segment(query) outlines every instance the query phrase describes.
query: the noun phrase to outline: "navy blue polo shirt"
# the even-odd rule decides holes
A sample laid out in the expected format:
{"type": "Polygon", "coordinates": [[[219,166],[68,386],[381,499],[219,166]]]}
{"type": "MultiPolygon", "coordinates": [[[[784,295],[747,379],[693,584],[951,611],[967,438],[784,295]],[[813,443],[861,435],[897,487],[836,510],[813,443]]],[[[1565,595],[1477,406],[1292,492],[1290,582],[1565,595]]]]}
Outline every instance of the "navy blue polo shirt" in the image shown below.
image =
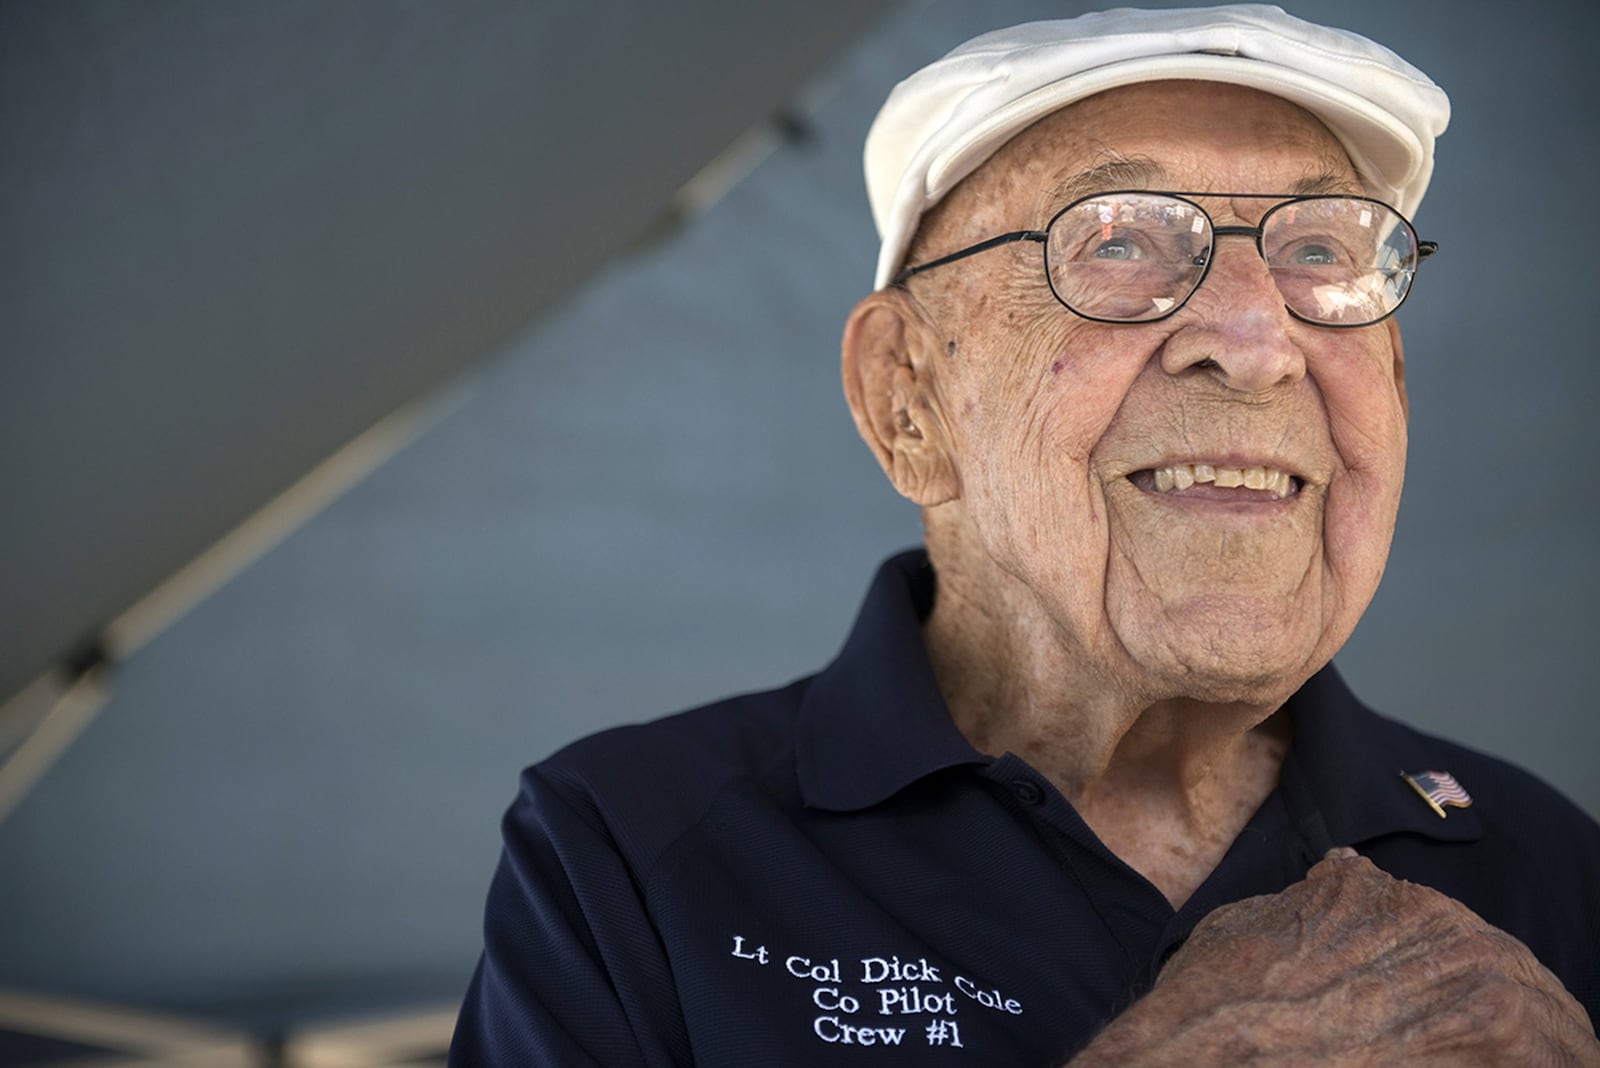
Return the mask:
{"type": "Polygon", "coordinates": [[[487,902],[484,949],[450,1051],[452,1065],[816,1067],[822,1065],[1058,1066],[1144,991],[1201,917],[1222,904],[1291,885],[1332,845],[1352,845],[1393,875],[1440,889],[1527,943],[1595,1016],[1600,1015],[1600,827],[1547,786],[1507,764],[1386,720],[1359,704],[1329,667],[1290,700],[1293,738],[1278,785],[1204,884],[1176,911],[1155,887],[1104,847],[1050,782],[1018,757],[979,754],[954,727],[935,684],[919,631],[934,599],[934,574],[921,552],[897,556],[881,568],[844,650],[825,671],[782,688],[588,738],[524,773],[521,793],[504,820],[505,851],[487,902]],[[1399,776],[1401,771],[1449,771],[1474,801],[1441,817],[1399,776]]]}

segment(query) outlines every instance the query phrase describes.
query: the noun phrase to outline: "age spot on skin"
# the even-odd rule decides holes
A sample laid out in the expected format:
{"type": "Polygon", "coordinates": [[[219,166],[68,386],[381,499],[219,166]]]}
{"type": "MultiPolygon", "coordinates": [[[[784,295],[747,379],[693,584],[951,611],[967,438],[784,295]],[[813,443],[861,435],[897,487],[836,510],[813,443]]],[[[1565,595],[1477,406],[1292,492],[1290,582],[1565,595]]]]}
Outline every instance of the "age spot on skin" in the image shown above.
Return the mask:
{"type": "Polygon", "coordinates": [[[954,357],[956,350],[956,343],[953,339],[947,342],[946,351],[947,357],[954,357]]]}
{"type": "Polygon", "coordinates": [[[1056,358],[1050,365],[1049,369],[1052,376],[1060,374],[1064,366],[1064,361],[1060,358],[1056,358]]]}

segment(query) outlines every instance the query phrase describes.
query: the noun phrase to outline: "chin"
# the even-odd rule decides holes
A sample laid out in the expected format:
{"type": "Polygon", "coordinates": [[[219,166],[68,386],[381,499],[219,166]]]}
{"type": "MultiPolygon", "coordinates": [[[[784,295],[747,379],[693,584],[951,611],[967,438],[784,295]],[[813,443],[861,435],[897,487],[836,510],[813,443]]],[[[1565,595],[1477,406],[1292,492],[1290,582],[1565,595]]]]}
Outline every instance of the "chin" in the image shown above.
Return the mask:
{"type": "Polygon", "coordinates": [[[1245,705],[1275,708],[1283,704],[1320,666],[1297,665],[1292,668],[1287,665],[1264,672],[1259,664],[1253,666],[1201,664],[1171,678],[1165,694],[1168,698],[1218,705],[1245,705]]]}
{"type": "Polygon", "coordinates": [[[1212,604],[1187,626],[1143,629],[1124,645],[1166,696],[1210,703],[1280,704],[1332,657],[1323,629],[1311,622],[1254,606],[1233,604],[1225,613],[1212,604]]]}

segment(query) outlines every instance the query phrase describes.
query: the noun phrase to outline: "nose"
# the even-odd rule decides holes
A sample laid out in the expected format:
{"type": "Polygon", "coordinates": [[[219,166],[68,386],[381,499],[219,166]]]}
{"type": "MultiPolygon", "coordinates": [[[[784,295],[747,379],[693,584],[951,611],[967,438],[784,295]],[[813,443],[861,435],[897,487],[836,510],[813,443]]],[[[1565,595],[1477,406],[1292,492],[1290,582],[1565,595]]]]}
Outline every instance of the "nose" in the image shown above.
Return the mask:
{"type": "MultiPolygon", "coordinates": [[[[1174,376],[1196,367],[1211,371],[1226,385],[1241,392],[1259,393],[1300,380],[1306,372],[1304,354],[1294,340],[1298,332],[1266,265],[1253,243],[1230,241],[1225,245],[1218,241],[1213,250],[1214,261],[1202,284],[1176,316],[1184,321],[1162,349],[1161,366],[1174,376]]],[[[1242,227],[1237,235],[1223,233],[1219,227],[1218,237],[1247,236],[1255,231],[1242,227]]]]}

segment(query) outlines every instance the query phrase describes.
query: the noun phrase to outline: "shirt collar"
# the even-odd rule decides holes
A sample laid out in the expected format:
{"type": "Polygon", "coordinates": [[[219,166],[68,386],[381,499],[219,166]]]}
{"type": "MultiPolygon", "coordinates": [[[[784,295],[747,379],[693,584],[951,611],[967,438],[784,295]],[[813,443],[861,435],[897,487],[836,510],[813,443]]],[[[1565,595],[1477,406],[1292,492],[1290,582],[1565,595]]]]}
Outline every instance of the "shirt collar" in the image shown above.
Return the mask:
{"type": "Polygon", "coordinates": [[[1441,819],[1403,778],[1401,772],[1450,771],[1450,752],[1441,742],[1372,712],[1354,696],[1331,664],[1307,681],[1289,701],[1294,736],[1280,781],[1292,807],[1302,789],[1319,811],[1334,846],[1354,845],[1389,834],[1414,833],[1439,841],[1472,841],[1482,837],[1482,827],[1474,808],[1450,808],[1441,819]]]}
{"type": "Polygon", "coordinates": [[[974,750],[954,725],[935,681],[922,639],[921,626],[933,606],[936,577],[924,551],[915,550],[892,557],[878,571],[840,656],[810,683],[797,717],[796,755],[802,799],[809,806],[839,811],[857,810],[877,804],[923,776],[951,766],[988,763],[988,758],[974,750]]]}
{"type": "MultiPolygon", "coordinates": [[[[920,778],[948,767],[989,764],[992,759],[976,751],[955,727],[934,678],[920,632],[935,597],[935,575],[924,550],[912,550],[890,558],[878,571],[840,656],[811,681],[797,716],[796,757],[802,799],[808,806],[849,812],[878,804],[920,778]]],[[[1448,770],[1448,756],[1435,740],[1382,717],[1358,702],[1331,664],[1309,680],[1289,701],[1294,734],[1281,785],[1296,820],[1321,820],[1333,845],[1354,845],[1386,834],[1411,832],[1441,841],[1471,841],[1483,833],[1474,809],[1453,809],[1441,820],[1401,777],[1401,771],[1448,770]]]]}

